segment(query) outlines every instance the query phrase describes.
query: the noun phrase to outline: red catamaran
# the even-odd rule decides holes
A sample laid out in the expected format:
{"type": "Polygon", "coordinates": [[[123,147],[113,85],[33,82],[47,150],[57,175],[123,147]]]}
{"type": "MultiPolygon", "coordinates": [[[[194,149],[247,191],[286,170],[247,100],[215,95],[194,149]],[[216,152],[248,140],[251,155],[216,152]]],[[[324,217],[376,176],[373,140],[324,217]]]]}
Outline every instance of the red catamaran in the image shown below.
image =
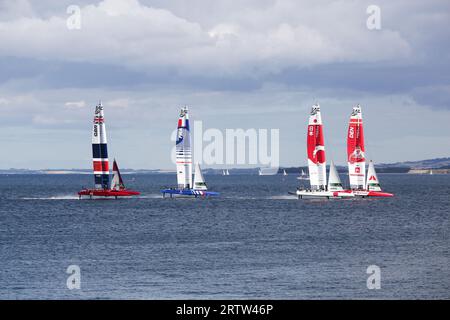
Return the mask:
{"type": "Polygon", "coordinates": [[[106,128],[104,118],[104,112],[102,103],[101,102],[96,106],[92,136],[93,166],[95,184],[93,189],[84,189],[78,192],[80,200],[84,196],[95,197],[119,197],[139,195],[140,193],[136,191],[126,189],[124,184],[116,161],[114,159],[113,168],[113,179],[110,187],[109,176],[109,164],[107,148],[106,128]]]}
{"type": "Polygon", "coordinates": [[[317,104],[312,107],[309,119],[307,133],[307,151],[309,175],[310,185],[310,189],[297,189],[296,194],[300,200],[300,198],[326,198],[330,199],[337,198],[344,198],[355,197],[351,190],[345,190],[342,185],[339,175],[333,162],[331,162],[330,167],[328,183],[327,184],[326,163],[325,146],[324,139],[323,126],[320,109],[320,106],[317,104]]]}
{"type": "Polygon", "coordinates": [[[356,196],[365,197],[391,197],[394,195],[386,192],[382,192],[375,170],[372,160],[370,162],[366,180],[366,163],[364,139],[362,112],[360,104],[354,107],[350,118],[347,139],[347,147],[348,165],[350,185],[353,192],[356,196]]]}

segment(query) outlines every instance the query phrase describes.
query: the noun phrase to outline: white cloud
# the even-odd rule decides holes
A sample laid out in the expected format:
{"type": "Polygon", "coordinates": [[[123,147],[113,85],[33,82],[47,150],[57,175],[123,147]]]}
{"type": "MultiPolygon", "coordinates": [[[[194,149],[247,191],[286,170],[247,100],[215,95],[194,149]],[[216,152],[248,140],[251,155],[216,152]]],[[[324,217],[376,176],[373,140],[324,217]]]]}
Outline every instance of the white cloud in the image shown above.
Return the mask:
{"type": "Polygon", "coordinates": [[[406,59],[410,54],[410,44],[396,31],[385,29],[370,33],[365,26],[366,13],[364,6],[356,6],[352,3],[328,1],[319,6],[296,1],[276,1],[273,5],[260,8],[247,9],[240,13],[236,12],[229,16],[225,14],[212,27],[201,21],[193,21],[188,17],[177,16],[169,10],[145,6],[136,0],[105,0],[96,5],[86,5],[81,9],[82,30],[67,30],[66,25],[67,15],[65,11],[58,15],[44,19],[37,17],[26,17],[0,22],[0,41],[4,44],[0,48],[0,55],[101,63],[117,64],[140,70],[151,67],[171,67],[180,72],[193,73],[243,73],[252,74],[257,70],[262,73],[273,72],[292,66],[309,66],[323,63],[357,61],[370,62],[406,59]]]}
{"type": "Polygon", "coordinates": [[[66,108],[71,109],[76,109],[85,108],[86,106],[86,102],[82,100],[81,101],[77,101],[67,102],[64,104],[66,108]]]}

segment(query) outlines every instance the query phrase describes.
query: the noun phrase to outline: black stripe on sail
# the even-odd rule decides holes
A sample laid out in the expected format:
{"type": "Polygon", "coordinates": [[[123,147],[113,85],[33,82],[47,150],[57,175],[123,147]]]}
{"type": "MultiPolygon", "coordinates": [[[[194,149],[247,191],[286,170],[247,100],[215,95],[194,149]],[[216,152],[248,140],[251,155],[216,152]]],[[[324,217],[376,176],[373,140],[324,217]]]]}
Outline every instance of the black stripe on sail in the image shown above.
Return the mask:
{"type": "Polygon", "coordinates": [[[93,158],[108,158],[107,148],[107,144],[102,143],[100,144],[92,144],[93,158]]]}
{"type": "Polygon", "coordinates": [[[95,184],[96,188],[107,189],[109,189],[109,175],[107,174],[96,174],[95,177],[95,184]]]}

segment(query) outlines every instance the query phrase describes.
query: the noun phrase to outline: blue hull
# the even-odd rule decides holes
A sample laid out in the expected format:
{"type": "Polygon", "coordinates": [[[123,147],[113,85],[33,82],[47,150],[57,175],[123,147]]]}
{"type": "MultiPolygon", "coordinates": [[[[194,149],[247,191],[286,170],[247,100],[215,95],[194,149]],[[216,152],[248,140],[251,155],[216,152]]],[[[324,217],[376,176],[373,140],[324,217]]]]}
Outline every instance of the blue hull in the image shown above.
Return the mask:
{"type": "Polygon", "coordinates": [[[204,197],[214,196],[218,196],[219,194],[218,192],[206,191],[187,189],[165,189],[160,191],[164,196],[167,194],[171,197],[175,195],[182,196],[204,197]]]}

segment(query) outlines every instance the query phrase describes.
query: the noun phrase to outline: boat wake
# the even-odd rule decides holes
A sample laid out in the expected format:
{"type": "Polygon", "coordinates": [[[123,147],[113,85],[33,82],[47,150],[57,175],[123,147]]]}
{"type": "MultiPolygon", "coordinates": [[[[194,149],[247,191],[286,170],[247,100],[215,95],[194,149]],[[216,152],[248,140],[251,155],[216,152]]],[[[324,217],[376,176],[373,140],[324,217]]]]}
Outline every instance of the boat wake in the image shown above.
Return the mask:
{"type": "Polygon", "coordinates": [[[297,196],[295,195],[279,195],[275,196],[271,196],[266,199],[277,200],[297,200],[297,196]]]}
{"type": "Polygon", "coordinates": [[[24,200],[77,200],[79,199],[77,195],[69,194],[71,195],[59,195],[55,196],[39,197],[24,197],[20,199],[24,200]]]}

